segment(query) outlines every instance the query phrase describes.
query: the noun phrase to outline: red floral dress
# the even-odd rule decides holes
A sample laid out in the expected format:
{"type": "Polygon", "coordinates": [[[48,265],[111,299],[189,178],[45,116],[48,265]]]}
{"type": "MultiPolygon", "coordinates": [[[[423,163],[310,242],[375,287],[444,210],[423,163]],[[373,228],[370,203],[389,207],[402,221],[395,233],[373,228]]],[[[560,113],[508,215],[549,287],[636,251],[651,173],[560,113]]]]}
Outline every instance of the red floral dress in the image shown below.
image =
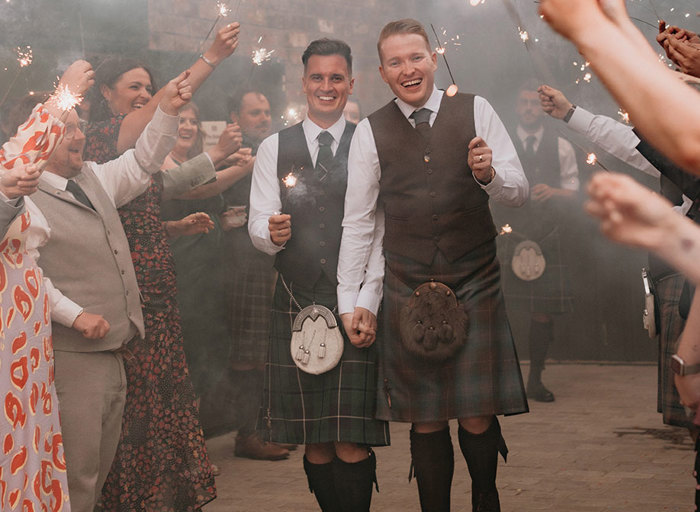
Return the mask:
{"type": "MultiPolygon", "coordinates": [[[[181,511],[197,510],[217,496],[199,419],[196,402],[185,359],[180,317],[176,299],[176,280],[174,262],[160,218],[160,206],[162,194],[162,181],[157,174],[146,192],[119,210],[129,244],[141,294],[146,336],[144,340],[135,338],[127,348],[133,357],[126,357],[127,394],[120,441],[114,461],[103,490],[98,510],[132,512],[136,510],[181,511]]],[[[116,142],[121,119],[89,128],[85,159],[104,162],[117,157],[116,142]],[[99,132],[98,143],[93,148],[91,133],[99,132]]]]}
{"type": "MultiPolygon", "coordinates": [[[[0,244],[0,398],[4,414],[0,415],[0,510],[70,512],[63,444],[59,420],[58,402],[54,384],[54,363],[48,298],[45,293],[42,272],[25,248],[25,237],[30,224],[29,214],[25,211],[14,219],[0,244]]],[[[0,149],[0,165],[9,170],[16,165],[45,160],[63,136],[63,127],[38,104],[27,122],[19,128],[18,134],[0,149]]]]}

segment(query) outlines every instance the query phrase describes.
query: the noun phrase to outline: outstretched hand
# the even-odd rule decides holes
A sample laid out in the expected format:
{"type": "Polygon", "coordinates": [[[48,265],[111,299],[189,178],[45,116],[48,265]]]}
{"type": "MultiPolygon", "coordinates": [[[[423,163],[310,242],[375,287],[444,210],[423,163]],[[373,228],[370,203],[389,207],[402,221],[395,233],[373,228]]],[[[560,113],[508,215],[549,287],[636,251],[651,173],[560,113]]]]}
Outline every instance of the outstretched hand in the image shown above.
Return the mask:
{"type": "Polygon", "coordinates": [[[208,61],[215,66],[234,53],[239,43],[240,24],[237,21],[226,25],[218,31],[213,42],[204,54],[208,61]]]}
{"type": "Polygon", "coordinates": [[[543,83],[538,89],[541,106],[544,112],[557,119],[563,119],[566,115],[573,105],[562,92],[543,83]]]}
{"type": "Polygon", "coordinates": [[[18,166],[8,170],[2,168],[2,174],[0,178],[0,190],[4,195],[10,199],[15,199],[21,196],[30,195],[34,193],[37,189],[41,172],[39,166],[35,164],[30,164],[25,166],[18,166]]]}
{"type": "Polygon", "coordinates": [[[176,77],[168,82],[164,88],[164,92],[159,105],[162,111],[169,115],[178,115],[180,109],[186,105],[192,99],[192,87],[189,81],[190,70],[185,70],[176,77]]]}

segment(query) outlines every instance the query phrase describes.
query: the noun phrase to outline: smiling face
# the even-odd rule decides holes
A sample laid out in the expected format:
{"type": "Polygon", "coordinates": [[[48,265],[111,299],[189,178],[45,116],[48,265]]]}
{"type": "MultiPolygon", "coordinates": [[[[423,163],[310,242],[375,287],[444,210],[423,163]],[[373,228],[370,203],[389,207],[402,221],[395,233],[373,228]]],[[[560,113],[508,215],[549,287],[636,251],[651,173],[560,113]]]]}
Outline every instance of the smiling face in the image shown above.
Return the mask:
{"type": "Polygon", "coordinates": [[[194,144],[196,143],[199,130],[199,122],[196,112],[191,108],[187,108],[179,114],[178,136],[175,148],[176,147],[183,154],[187,154],[194,144]]]}
{"type": "Polygon", "coordinates": [[[392,35],[383,40],[380,47],[380,57],[381,61],[380,72],[382,78],[389,86],[394,94],[400,99],[416,108],[421,107],[426,103],[433,91],[434,85],[434,74],[437,68],[437,56],[428,46],[424,38],[420,35],[412,33],[392,35]]]}
{"type": "Polygon", "coordinates": [[[309,118],[320,127],[327,128],[331,126],[342,116],[348,97],[352,93],[354,82],[349,73],[347,62],[343,56],[336,54],[331,55],[312,55],[308,60],[302,82],[304,91],[307,97],[308,111],[309,118]]]}
{"type": "Polygon", "coordinates": [[[522,90],[518,96],[516,107],[516,112],[518,116],[520,125],[526,130],[537,130],[542,125],[544,114],[540,104],[539,93],[535,91],[522,90]]]}
{"type": "Polygon", "coordinates": [[[68,179],[77,175],[80,173],[83,163],[82,155],[85,144],[85,137],[80,127],[80,120],[75,110],[71,110],[65,122],[66,131],[66,135],[62,141],[53,152],[47,162],[46,167],[46,171],[53,173],[68,179]]]}
{"type": "Polygon", "coordinates": [[[143,107],[152,97],[152,86],[149,73],[144,68],[134,68],[121,75],[111,88],[106,85],[102,85],[101,92],[108,104],[113,115],[123,114],[127,114],[136,109],[143,107]]]}

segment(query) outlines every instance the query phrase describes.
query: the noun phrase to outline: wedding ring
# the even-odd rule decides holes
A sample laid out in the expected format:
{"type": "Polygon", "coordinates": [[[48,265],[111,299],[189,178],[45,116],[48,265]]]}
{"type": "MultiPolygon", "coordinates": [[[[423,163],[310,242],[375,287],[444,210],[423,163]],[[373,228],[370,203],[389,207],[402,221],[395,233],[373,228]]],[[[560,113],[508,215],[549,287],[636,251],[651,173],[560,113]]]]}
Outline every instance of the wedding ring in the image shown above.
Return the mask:
{"type": "Polygon", "coordinates": [[[483,156],[481,155],[478,156],[478,161],[481,162],[483,162],[483,156]]]}

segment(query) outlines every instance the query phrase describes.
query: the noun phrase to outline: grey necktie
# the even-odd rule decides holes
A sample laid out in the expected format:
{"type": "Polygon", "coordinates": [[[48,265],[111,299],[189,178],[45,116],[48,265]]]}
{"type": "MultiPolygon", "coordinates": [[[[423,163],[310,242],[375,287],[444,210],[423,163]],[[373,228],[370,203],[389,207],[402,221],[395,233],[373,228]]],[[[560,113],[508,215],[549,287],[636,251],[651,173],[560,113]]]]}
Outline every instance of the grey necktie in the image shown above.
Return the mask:
{"type": "Polygon", "coordinates": [[[332,152],[331,145],[334,140],[333,136],[327,131],[323,131],[318,135],[319,149],[315,169],[316,177],[321,181],[325,180],[330,169],[334,157],[332,152]]]}
{"type": "Polygon", "coordinates": [[[96,210],[93,205],[79,184],[74,181],[69,179],[66,185],[66,190],[72,193],[75,199],[92,210],[96,210]]]}
{"type": "Polygon", "coordinates": [[[410,117],[415,120],[415,127],[418,132],[425,136],[429,134],[431,128],[429,122],[432,111],[426,108],[422,108],[413,112],[410,117]]]}

